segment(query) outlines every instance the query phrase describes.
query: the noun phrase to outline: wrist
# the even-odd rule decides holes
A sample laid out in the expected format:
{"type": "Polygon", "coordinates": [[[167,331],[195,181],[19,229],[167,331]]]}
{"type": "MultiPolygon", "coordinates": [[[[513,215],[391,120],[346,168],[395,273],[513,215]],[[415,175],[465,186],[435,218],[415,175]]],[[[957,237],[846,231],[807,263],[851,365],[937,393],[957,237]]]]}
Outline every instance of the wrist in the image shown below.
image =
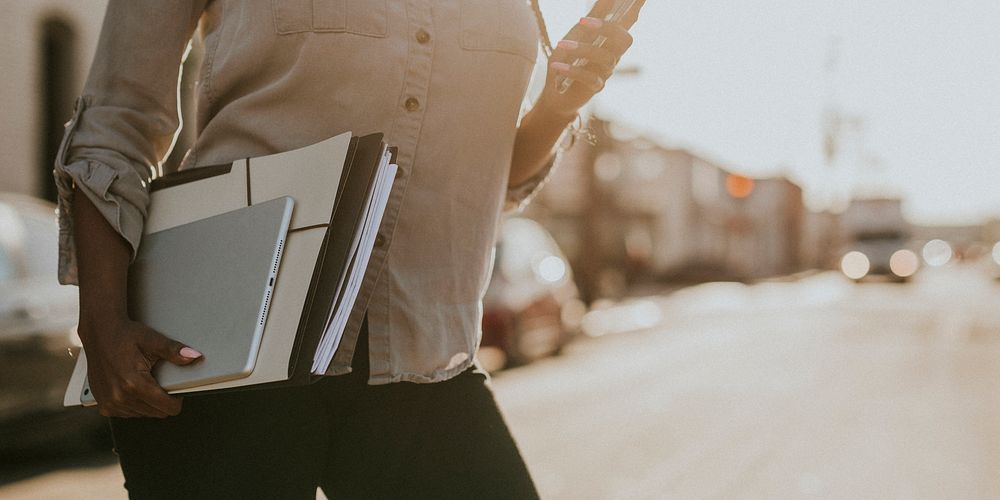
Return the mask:
{"type": "MultiPolygon", "coordinates": [[[[85,332],[91,332],[109,330],[117,330],[126,324],[131,321],[127,314],[124,310],[106,309],[107,308],[95,309],[90,309],[80,308],[79,325],[78,330],[85,332]]],[[[81,334],[81,341],[83,339],[81,334]]]]}
{"type": "Polygon", "coordinates": [[[99,356],[110,349],[114,349],[120,347],[126,339],[122,334],[128,330],[128,325],[119,319],[115,319],[86,323],[82,321],[76,330],[83,349],[91,356],[99,356]]]}
{"type": "Polygon", "coordinates": [[[536,102],[533,109],[544,117],[545,119],[559,122],[564,126],[568,125],[578,118],[579,114],[579,109],[568,109],[553,104],[549,98],[543,93],[536,102]]]}

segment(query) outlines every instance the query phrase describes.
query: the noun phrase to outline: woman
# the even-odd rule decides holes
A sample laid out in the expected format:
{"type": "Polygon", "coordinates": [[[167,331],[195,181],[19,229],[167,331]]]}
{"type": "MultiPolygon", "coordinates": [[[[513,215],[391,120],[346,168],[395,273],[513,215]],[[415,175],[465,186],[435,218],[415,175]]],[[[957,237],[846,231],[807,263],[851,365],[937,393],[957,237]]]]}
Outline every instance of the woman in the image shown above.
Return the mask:
{"type": "Polygon", "coordinates": [[[545,91],[518,124],[519,111],[538,48],[537,13],[522,0],[253,0],[111,0],[92,69],[57,160],[55,172],[60,191],[60,281],[80,285],[80,336],[88,353],[90,385],[102,414],[109,416],[128,491],[133,498],[313,498],[318,485],[332,498],[538,496],[482,375],[473,365],[480,329],[480,300],[488,279],[494,234],[503,207],[523,203],[545,177],[552,163],[554,146],[585,103],[599,90],[632,40],[627,31],[636,13],[620,26],[600,21],[613,2],[601,0],[552,53],[545,91]],[[125,300],[127,267],[138,246],[148,203],[147,183],[172,144],[179,122],[176,98],[178,68],[188,41],[199,24],[207,50],[198,87],[197,138],[182,168],[192,168],[298,148],[349,130],[358,135],[384,131],[387,143],[397,146],[401,177],[381,230],[385,266],[376,280],[363,331],[345,338],[331,374],[312,386],[187,398],[181,412],[181,398],[166,394],[149,374],[157,360],[186,365],[200,357],[195,346],[184,346],[129,318],[125,300]],[[558,75],[576,80],[568,93],[555,91],[558,75]],[[582,56],[593,62],[581,69],[566,64],[582,56]],[[609,39],[602,49],[588,43],[601,34],[609,39]]]}

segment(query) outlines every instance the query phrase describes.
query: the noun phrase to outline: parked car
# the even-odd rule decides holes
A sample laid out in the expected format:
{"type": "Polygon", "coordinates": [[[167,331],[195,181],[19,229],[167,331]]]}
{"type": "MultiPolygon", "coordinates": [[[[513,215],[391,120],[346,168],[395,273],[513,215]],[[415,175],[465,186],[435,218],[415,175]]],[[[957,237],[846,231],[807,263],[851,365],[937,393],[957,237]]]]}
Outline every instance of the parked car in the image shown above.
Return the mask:
{"type": "Polygon", "coordinates": [[[93,410],[67,409],[62,406],[64,392],[75,362],[74,357],[80,346],[75,331],[78,315],[77,293],[75,287],[59,285],[57,281],[57,229],[54,204],[25,196],[0,193],[0,452],[14,452],[38,446],[45,442],[65,441],[67,434],[99,438],[106,424],[93,410]]]}
{"type": "Polygon", "coordinates": [[[509,218],[502,226],[496,248],[492,279],[484,299],[483,336],[479,356],[480,362],[490,371],[509,365],[523,364],[557,353],[578,329],[585,307],[579,299],[568,262],[550,234],[537,222],[523,218],[509,218]]]}

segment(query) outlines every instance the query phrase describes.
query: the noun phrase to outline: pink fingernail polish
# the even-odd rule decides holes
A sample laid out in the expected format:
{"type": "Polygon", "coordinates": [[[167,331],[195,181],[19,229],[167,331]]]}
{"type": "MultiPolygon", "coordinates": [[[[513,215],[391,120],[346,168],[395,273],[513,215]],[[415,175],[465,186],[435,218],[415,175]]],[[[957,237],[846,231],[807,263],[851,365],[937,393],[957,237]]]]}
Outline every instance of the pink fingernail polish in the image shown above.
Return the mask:
{"type": "Polygon", "coordinates": [[[554,62],[550,64],[551,68],[558,71],[567,72],[572,68],[569,64],[560,62],[554,62]]]}
{"type": "Polygon", "coordinates": [[[195,359],[203,356],[201,353],[189,347],[183,347],[179,352],[180,356],[190,359],[195,359]]]}
{"type": "Polygon", "coordinates": [[[575,41],[569,40],[562,40],[557,43],[557,47],[568,50],[574,50],[579,47],[579,43],[575,41]]]}
{"type": "Polygon", "coordinates": [[[584,17],[580,19],[580,24],[592,28],[600,28],[605,23],[602,19],[590,17],[584,17]]]}

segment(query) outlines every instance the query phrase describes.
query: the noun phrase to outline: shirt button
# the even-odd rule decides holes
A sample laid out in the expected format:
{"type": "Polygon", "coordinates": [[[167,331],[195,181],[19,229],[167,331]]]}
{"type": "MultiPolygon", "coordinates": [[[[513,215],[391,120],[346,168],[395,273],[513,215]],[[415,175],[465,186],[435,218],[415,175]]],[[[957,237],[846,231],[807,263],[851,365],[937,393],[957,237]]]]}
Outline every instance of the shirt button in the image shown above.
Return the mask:
{"type": "Polygon", "coordinates": [[[385,240],[382,234],[377,234],[374,244],[375,248],[380,248],[384,246],[385,242],[385,240]]]}
{"type": "Polygon", "coordinates": [[[416,32],[415,39],[421,44],[425,44],[429,42],[431,38],[430,34],[426,30],[421,29],[416,32]]]}
{"type": "Polygon", "coordinates": [[[419,101],[415,97],[410,97],[405,100],[404,104],[405,110],[412,112],[417,111],[420,107],[419,101]]]}

